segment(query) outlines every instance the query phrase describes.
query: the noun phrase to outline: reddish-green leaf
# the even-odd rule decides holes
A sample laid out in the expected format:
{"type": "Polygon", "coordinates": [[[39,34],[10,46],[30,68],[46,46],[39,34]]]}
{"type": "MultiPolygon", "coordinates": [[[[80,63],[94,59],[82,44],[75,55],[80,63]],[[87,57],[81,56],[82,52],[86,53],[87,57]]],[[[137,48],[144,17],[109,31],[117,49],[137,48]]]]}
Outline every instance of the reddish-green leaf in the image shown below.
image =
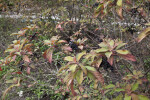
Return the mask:
{"type": "Polygon", "coordinates": [[[140,33],[136,40],[138,41],[136,42],[139,42],[148,35],[150,34],[150,27],[146,28],[143,32],[140,33]]]}
{"type": "Polygon", "coordinates": [[[66,66],[62,66],[59,70],[58,72],[62,72],[61,71],[66,69],[70,66],[69,65],[68,63],[66,66]]]}
{"type": "Polygon", "coordinates": [[[44,40],[44,44],[48,45],[52,43],[51,42],[50,40],[44,40]]]}

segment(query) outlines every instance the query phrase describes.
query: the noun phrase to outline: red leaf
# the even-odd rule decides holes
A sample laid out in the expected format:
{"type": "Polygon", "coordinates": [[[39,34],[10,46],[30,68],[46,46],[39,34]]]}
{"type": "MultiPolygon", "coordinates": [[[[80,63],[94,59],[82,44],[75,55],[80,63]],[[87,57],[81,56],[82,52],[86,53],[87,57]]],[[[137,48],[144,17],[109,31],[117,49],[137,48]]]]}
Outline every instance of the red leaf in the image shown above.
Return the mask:
{"type": "Polygon", "coordinates": [[[30,74],[30,69],[32,68],[28,67],[27,68],[27,73],[30,74]]]}
{"type": "Polygon", "coordinates": [[[1,67],[0,66],[0,71],[2,71],[1,67]]]}
{"type": "Polygon", "coordinates": [[[22,72],[15,72],[18,74],[22,74],[22,72]]]}
{"type": "Polygon", "coordinates": [[[16,55],[15,55],[12,57],[13,59],[14,62],[16,58],[16,55]]]}
{"type": "Polygon", "coordinates": [[[43,55],[45,59],[47,59],[49,62],[50,64],[52,61],[52,54],[53,52],[50,48],[46,50],[43,55]]]}
{"type": "Polygon", "coordinates": [[[124,55],[118,54],[125,59],[133,61],[136,61],[135,55],[134,57],[132,54],[128,54],[124,55]]]}
{"type": "Polygon", "coordinates": [[[63,29],[59,23],[57,26],[56,24],[56,29],[61,29],[59,30],[63,31],[63,29]]]}
{"type": "Polygon", "coordinates": [[[131,1],[130,0],[126,0],[126,3],[130,5],[132,5],[131,1]]]}
{"type": "Polygon", "coordinates": [[[72,48],[68,46],[63,46],[62,49],[66,51],[70,51],[68,52],[72,51],[72,48]]]}
{"type": "Polygon", "coordinates": [[[28,56],[26,55],[24,55],[23,58],[24,61],[30,63],[30,60],[28,56]]]}
{"type": "Polygon", "coordinates": [[[74,97],[75,96],[78,94],[74,91],[73,84],[74,84],[72,79],[70,86],[71,91],[74,97]]]}

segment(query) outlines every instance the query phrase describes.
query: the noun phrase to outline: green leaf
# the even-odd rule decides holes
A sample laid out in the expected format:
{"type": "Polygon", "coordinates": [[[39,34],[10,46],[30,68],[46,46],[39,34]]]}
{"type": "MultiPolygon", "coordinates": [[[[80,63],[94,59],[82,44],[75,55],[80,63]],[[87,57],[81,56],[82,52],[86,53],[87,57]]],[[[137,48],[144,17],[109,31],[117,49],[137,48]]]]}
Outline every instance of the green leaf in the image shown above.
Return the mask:
{"type": "Polygon", "coordinates": [[[69,69],[73,72],[75,72],[77,65],[78,64],[72,64],[74,65],[70,65],[69,69]]]}
{"type": "Polygon", "coordinates": [[[76,78],[79,85],[82,83],[83,79],[83,72],[84,71],[80,70],[76,73],[76,78]]]}
{"type": "Polygon", "coordinates": [[[115,99],[114,97],[113,100],[123,100],[123,95],[122,94],[118,95],[115,99]]]}
{"type": "Polygon", "coordinates": [[[150,98],[147,97],[143,95],[138,95],[139,99],[140,100],[150,100],[150,98]]]}
{"type": "Polygon", "coordinates": [[[88,72],[87,75],[90,79],[95,80],[95,76],[90,72],[88,72]]]}
{"type": "Polygon", "coordinates": [[[118,92],[125,91],[125,89],[122,89],[118,88],[114,90],[116,91],[114,92],[118,92]]]}
{"type": "Polygon", "coordinates": [[[114,88],[116,86],[112,84],[108,84],[110,85],[105,86],[105,89],[114,88]]]}
{"type": "Polygon", "coordinates": [[[131,53],[127,50],[116,50],[117,53],[125,55],[131,53]]]}
{"type": "Polygon", "coordinates": [[[95,71],[97,70],[93,67],[89,66],[84,66],[90,71],[95,71]]]}
{"type": "Polygon", "coordinates": [[[86,67],[81,64],[80,65],[80,66],[84,73],[87,75],[87,71],[86,67]]]}
{"type": "Polygon", "coordinates": [[[97,45],[101,46],[100,47],[104,48],[108,47],[108,46],[106,42],[103,42],[97,45]]]}
{"type": "Polygon", "coordinates": [[[124,100],[131,100],[131,96],[128,96],[126,93],[125,96],[124,100]]]}
{"type": "Polygon", "coordinates": [[[111,40],[109,43],[110,47],[113,48],[115,43],[114,40],[111,40]]]}
{"type": "Polygon", "coordinates": [[[77,61],[79,61],[82,56],[86,54],[86,51],[82,51],[84,52],[78,53],[76,57],[77,61]]]}
{"type": "Polygon", "coordinates": [[[13,52],[17,50],[14,49],[6,49],[5,52],[13,52]]]}
{"type": "Polygon", "coordinates": [[[128,43],[121,43],[115,48],[118,49],[127,44],[128,43]]]}
{"type": "Polygon", "coordinates": [[[6,80],[6,83],[14,83],[14,80],[6,80]]]}
{"type": "Polygon", "coordinates": [[[64,60],[69,61],[73,61],[73,57],[69,56],[68,56],[64,58],[64,60]]]}
{"type": "Polygon", "coordinates": [[[105,54],[108,59],[109,59],[112,54],[112,52],[106,52],[105,54]]]}
{"type": "Polygon", "coordinates": [[[102,52],[107,52],[109,50],[106,48],[101,48],[94,51],[97,53],[102,52]]]}
{"type": "Polygon", "coordinates": [[[146,28],[143,32],[140,33],[136,40],[138,41],[136,42],[139,42],[148,35],[150,34],[150,27],[146,28]]]}
{"type": "Polygon", "coordinates": [[[117,6],[122,6],[122,0],[118,0],[117,2],[117,6]]]}
{"type": "Polygon", "coordinates": [[[44,44],[48,45],[52,43],[51,42],[50,40],[44,40],[44,44]]]}
{"type": "Polygon", "coordinates": [[[137,82],[135,83],[134,83],[132,87],[132,91],[134,91],[138,89],[139,85],[139,83],[137,82]]]}

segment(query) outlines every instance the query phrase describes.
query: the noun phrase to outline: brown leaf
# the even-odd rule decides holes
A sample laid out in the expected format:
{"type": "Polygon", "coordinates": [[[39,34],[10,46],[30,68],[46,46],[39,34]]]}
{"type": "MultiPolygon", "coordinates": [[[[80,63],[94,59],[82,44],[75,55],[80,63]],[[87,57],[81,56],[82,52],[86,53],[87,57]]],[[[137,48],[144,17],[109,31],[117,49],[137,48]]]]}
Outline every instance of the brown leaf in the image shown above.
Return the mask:
{"type": "Polygon", "coordinates": [[[100,81],[101,84],[104,85],[104,80],[103,76],[100,72],[96,71],[94,71],[92,72],[94,76],[95,76],[98,81],[100,81]]]}
{"type": "Polygon", "coordinates": [[[134,57],[132,54],[128,54],[124,55],[119,54],[119,56],[123,57],[124,59],[132,61],[136,61],[135,55],[134,57]]]}
{"type": "Polygon", "coordinates": [[[126,3],[130,5],[132,5],[131,0],[126,0],[126,3]]]}
{"type": "Polygon", "coordinates": [[[113,65],[113,63],[114,57],[112,55],[108,60],[109,64],[112,65],[113,65]]]}
{"type": "Polygon", "coordinates": [[[121,20],[123,20],[122,9],[122,7],[118,7],[116,10],[116,11],[119,16],[121,20]]]}
{"type": "Polygon", "coordinates": [[[75,96],[77,95],[77,94],[74,89],[74,87],[73,89],[74,84],[72,79],[70,86],[71,91],[74,97],[75,96]]]}
{"type": "Polygon", "coordinates": [[[139,100],[138,96],[135,94],[133,93],[131,94],[132,100],[139,100]]]}
{"type": "Polygon", "coordinates": [[[138,11],[139,11],[141,16],[146,17],[147,16],[146,13],[143,8],[139,8],[138,11]]]}
{"type": "Polygon", "coordinates": [[[50,64],[52,61],[52,54],[53,52],[50,48],[46,50],[43,55],[45,59],[47,59],[49,62],[50,64]]]}

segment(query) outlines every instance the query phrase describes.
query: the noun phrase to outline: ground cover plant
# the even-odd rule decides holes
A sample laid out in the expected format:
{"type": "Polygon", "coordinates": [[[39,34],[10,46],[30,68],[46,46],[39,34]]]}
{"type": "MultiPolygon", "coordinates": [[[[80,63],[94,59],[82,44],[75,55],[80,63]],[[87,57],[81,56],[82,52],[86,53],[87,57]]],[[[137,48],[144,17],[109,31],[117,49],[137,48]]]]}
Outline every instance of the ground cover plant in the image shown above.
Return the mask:
{"type": "Polygon", "coordinates": [[[9,35],[14,39],[3,52],[5,56],[0,57],[0,80],[2,84],[0,84],[1,88],[0,95],[2,100],[12,100],[16,99],[29,100],[78,100],[85,99],[92,100],[90,99],[109,100],[149,100],[150,96],[150,70],[149,63],[150,53],[149,48],[150,20],[149,16],[150,6],[150,0],[125,0],[127,1],[119,0],[58,0],[54,1],[40,0],[24,1],[2,0],[0,3],[1,12],[6,13],[7,11],[18,12],[25,14],[20,20],[26,20],[26,26],[18,29],[18,32],[13,32],[9,35]],[[34,11],[37,17],[33,19],[26,16],[31,16],[34,11]],[[26,9],[30,7],[30,11],[26,9]],[[33,4],[35,5],[32,11],[33,4]]]}

